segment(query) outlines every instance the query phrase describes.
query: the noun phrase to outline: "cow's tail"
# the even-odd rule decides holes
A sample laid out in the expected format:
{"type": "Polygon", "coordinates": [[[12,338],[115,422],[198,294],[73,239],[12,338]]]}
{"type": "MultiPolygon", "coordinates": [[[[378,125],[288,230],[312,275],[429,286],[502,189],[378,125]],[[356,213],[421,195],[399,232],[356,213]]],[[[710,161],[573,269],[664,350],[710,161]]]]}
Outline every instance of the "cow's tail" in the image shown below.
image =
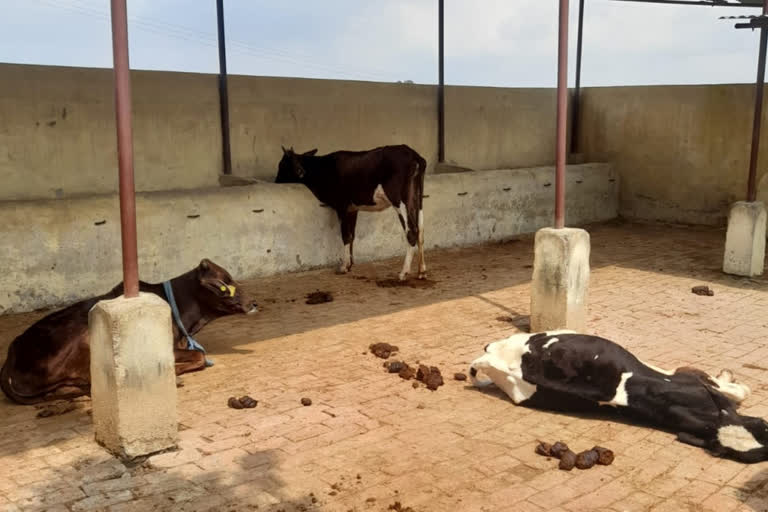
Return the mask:
{"type": "Polygon", "coordinates": [[[424,183],[426,171],[426,160],[414,150],[414,156],[416,163],[415,171],[416,175],[416,192],[418,209],[423,210],[423,205],[424,183]]]}

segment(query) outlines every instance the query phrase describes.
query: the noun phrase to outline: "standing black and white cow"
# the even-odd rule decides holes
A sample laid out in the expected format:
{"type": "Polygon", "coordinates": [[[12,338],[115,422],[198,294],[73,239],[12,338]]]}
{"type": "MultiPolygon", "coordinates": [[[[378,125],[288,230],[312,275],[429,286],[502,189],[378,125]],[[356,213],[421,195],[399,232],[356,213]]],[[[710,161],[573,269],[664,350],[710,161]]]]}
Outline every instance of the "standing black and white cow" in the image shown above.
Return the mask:
{"type": "Polygon", "coordinates": [[[628,416],[645,421],[676,433],[679,441],[708,449],[715,455],[749,463],[768,460],[768,423],[764,419],[737,414],[737,406],[751,393],[748,386],[734,382],[732,373],[726,370],[714,377],[694,368],[684,367],[670,372],[642,362],[624,348],[604,338],[567,331],[555,331],[546,333],[520,334],[486,345],[484,354],[471,363],[469,372],[474,385],[481,387],[493,383],[505,392],[516,404],[559,411],[596,409],[607,405],[628,416]],[[480,371],[491,380],[478,380],[480,371]]]}
{"type": "Polygon", "coordinates": [[[341,223],[341,233],[344,249],[340,272],[347,273],[353,264],[353,245],[358,211],[381,211],[391,206],[396,210],[407,239],[405,261],[398,278],[403,281],[410,271],[413,257],[418,245],[419,278],[426,278],[426,268],[423,249],[423,189],[426,161],[415,151],[406,145],[380,147],[366,151],[339,151],[316,157],[316,149],[300,154],[283,147],[283,156],[279,164],[276,183],[303,183],[321,201],[335,210],[341,223]]]}

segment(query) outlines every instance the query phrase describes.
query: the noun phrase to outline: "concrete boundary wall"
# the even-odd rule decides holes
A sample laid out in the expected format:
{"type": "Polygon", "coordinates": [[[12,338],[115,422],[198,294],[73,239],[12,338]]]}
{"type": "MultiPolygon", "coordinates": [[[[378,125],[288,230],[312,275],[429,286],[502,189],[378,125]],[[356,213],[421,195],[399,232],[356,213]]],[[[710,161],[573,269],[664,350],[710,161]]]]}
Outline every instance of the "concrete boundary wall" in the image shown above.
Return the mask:
{"type": "MultiPolygon", "coordinates": [[[[580,147],[588,161],[610,161],[621,177],[620,211],[623,217],[644,220],[725,226],[730,204],[745,199],[750,155],[754,109],[754,85],[727,84],[723,85],[647,86],[590,88],[584,90],[580,137],[580,147]]],[[[768,130],[762,130],[757,180],[761,182],[760,196],[768,200],[768,167],[768,130]]],[[[763,111],[763,126],[768,122],[768,110],[763,111]]]]}
{"type": "MultiPolygon", "coordinates": [[[[234,175],[274,180],[283,145],[302,150],[317,148],[321,154],[337,150],[362,150],[389,144],[408,144],[426,158],[429,172],[435,167],[437,151],[437,87],[432,85],[232,75],[229,80],[232,163],[234,175]]],[[[0,64],[0,200],[69,198],[117,192],[117,168],[112,69],[0,64]]],[[[132,71],[135,169],[137,191],[189,190],[217,186],[222,166],[219,101],[216,75],[157,71],[132,71]]],[[[555,128],[555,91],[551,89],[518,89],[452,86],[446,88],[446,161],[478,170],[549,165],[554,162],[555,128]]]]}
{"type": "MultiPolygon", "coordinates": [[[[185,272],[207,257],[229,269],[236,280],[335,264],[341,256],[340,227],[333,211],[319,203],[304,186],[263,183],[250,186],[182,192],[144,193],[137,197],[140,278],[154,283],[185,272]]],[[[0,269],[0,314],[60,305],[108,291],[121,280],[119,209],[116,195],[76,199],[0,202],[0,269]]],[[[425,185],[425,240],[427,248],[463,246],[502,240],[551,224],[554,204],[553,167],[450,174],[428,176],[425,185]]],[[[587,164],[568,167],[567,223],[573,225],[616,218],[618,207],[618,179],[608,164],[587,164]]],[[[368,261],[403,255],[406,241],[394,211],[360,214],[355,245],[356,261],[368,261]]]]}

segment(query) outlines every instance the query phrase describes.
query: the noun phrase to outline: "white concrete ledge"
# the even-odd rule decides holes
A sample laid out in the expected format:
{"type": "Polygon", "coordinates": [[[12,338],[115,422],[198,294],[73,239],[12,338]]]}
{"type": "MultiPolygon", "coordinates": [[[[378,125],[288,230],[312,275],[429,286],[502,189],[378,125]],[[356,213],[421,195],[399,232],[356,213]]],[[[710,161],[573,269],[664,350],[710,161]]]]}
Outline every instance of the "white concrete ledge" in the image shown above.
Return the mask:
{"type": "MultiPolygon", "coordinates": [[[[341,254],[341,242],[335,213],[318,202],[304,186],[260,183],[250,186],[205,190],[138,194],[137,203],[140,278],[155,282],[186,272],[206,256],[231,271],[236,280],[335,264],[341,254]]],[[[75,199],[0,202],[0,313],[20,312],[64,304],[105,292],[122,279],[118,200],[115,195],[75,199]]],[[[425,182],[425,243],[427,248],[465,246],[507,239],[551,224],[554,200],[554,167],[428,175],[425,182]]],[[[568,167],[566,219],[569,226],[615,218],[618,210],[618,178],[608,164],[583,164],[568,167]]],[[[380,213],[362,213],[358,221],[355,248],[356,261],[361,262],[403,255],[405,240],[393,210],[380,213]]]]}

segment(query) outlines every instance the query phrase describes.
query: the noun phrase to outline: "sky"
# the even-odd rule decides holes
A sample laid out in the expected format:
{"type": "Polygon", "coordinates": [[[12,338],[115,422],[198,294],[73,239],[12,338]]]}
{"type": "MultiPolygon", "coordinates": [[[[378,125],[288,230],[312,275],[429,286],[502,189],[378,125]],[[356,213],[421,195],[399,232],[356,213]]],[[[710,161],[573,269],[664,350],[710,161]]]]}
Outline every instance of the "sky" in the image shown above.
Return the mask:
{"type": "MultiPolygon", "coordinates": [[[[228,69],[230,74],[386,81],[437,82],[437,0],[224,0],[228,69]]],[[[609,0],[586,0],[582,85],[591,86],[658,84],[750,83],[755,81],[759,32],[734,29],[734,21],[719,20],[719,16],[757,14],[759,10],[628,3],[609,0]]],[[[557,57],[558,2],[554,0],[445,0],[445,80],[447,84],[510,87],[552,87],[556,85],[557,57]]],[[[95,67],[112,67],[109,0],[0,0],[0,62],[95,67]]],[[[128,0],[131,68],[139,69],[218,73],[215,0],[128,0]]],[[[574,82],[578,1],[571,0],[569,84],[574,82]]]]}

